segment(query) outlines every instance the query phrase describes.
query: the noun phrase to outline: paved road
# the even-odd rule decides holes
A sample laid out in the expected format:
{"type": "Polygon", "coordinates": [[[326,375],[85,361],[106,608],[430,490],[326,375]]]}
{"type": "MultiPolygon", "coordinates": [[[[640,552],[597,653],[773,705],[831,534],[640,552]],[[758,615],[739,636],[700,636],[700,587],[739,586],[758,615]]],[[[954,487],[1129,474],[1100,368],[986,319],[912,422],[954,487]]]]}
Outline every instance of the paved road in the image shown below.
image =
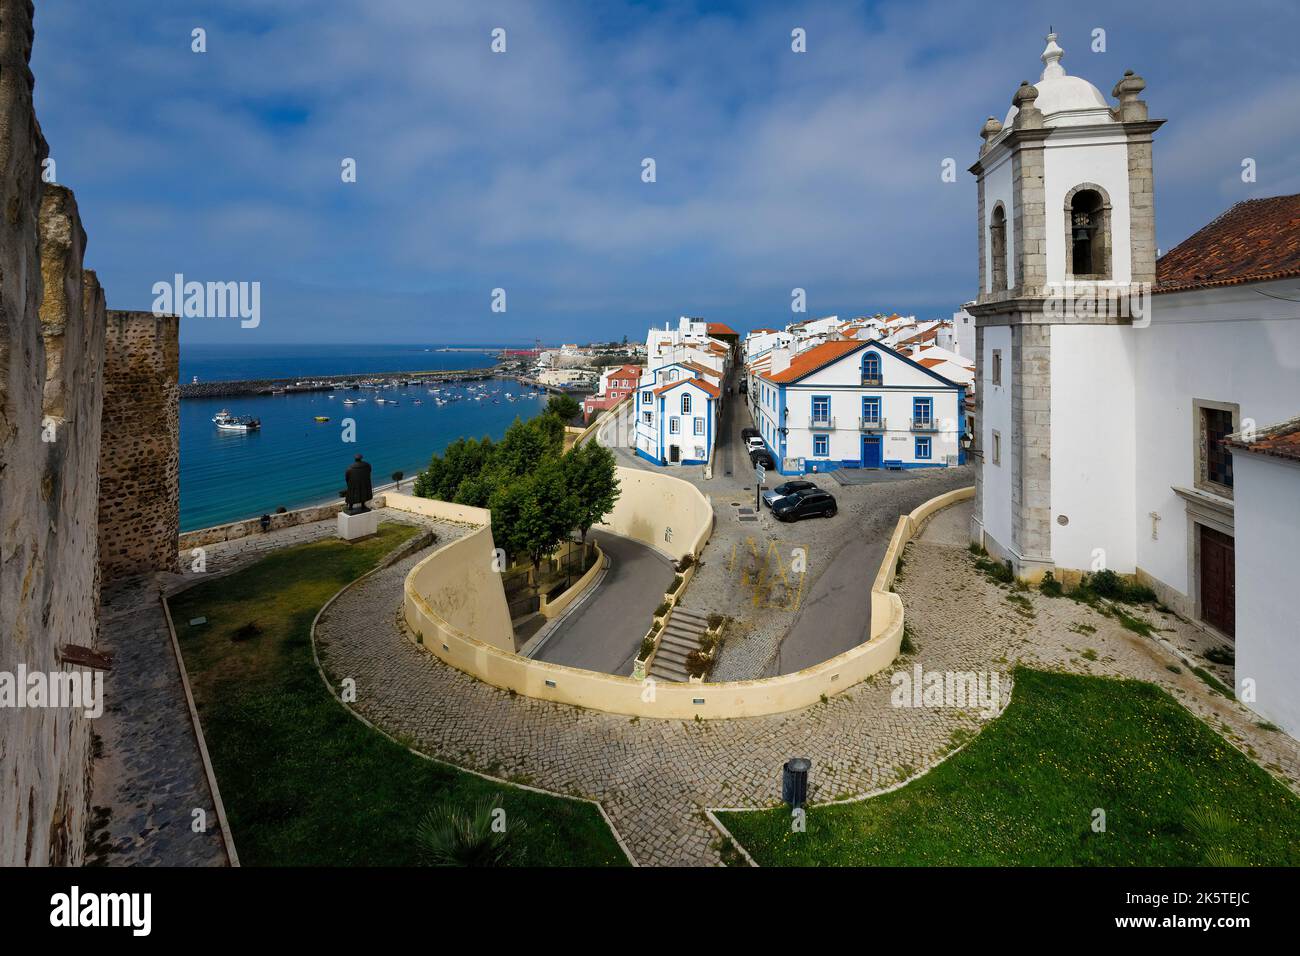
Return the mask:
{"type": "Polygon", "coordinates": [[[629,675],[641,641],[649,627],[652,617],[674,575],[672,564],[655,550],[628,538],[594,530],[593,535],[611,560],[604,579],[590,596],[561,622],[548,638],[534,659],[612,674],[629,675]]]}

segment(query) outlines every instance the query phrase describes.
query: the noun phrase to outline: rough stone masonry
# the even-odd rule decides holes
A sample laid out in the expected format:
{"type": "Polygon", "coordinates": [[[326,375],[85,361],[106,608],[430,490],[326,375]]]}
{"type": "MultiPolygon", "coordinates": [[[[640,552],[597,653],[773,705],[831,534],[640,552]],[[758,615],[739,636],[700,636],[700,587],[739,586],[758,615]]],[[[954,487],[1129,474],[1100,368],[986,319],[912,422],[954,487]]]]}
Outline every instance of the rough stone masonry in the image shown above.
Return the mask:
{"type": "MultiPolygon", "coordinates": [[[[103,293],[93,272],[83,269],[86,236],[72,192],[41,179],[48,148],[33,111],[31,61],[34,7],[30,0],[0,0],[0,671],[54,674],[70,669],[61,659],[67,645],[94,646],[98,635],[100,602],[100,453],[139,469],[153,455],[162,478],[137,488],[163,514],[175,514],[176,320],[154,320],[154,339],[138,362],[130,353],[141,341],[139,321],[122,319],[110,327],[103,293]],[[104,439],[104,413],[118,414],[119,398],[105,404],[105,385],[118,383],[148,367],[156,379],[136,405],[170,401],[171,408],[153,408],[148,423],[160,432],[146,446],[131,429],[104,439]],[[112,359],[106,363],[106,336],[113,337],[112,359]]],[[[76,865],[82,861],[91,757],[91,723],[77,707],[24,707],[0,711],[0,865],[76,865]]],[[[160,567],[171,567],[176,555],[174,518],[123,532],[118,527],[133,517],[109,508],[110,540],[127,542],[132,555],[167,554],[160,567]]],[[[132,569],[143,570],[150,560],[141,556],[132,569]]]]}

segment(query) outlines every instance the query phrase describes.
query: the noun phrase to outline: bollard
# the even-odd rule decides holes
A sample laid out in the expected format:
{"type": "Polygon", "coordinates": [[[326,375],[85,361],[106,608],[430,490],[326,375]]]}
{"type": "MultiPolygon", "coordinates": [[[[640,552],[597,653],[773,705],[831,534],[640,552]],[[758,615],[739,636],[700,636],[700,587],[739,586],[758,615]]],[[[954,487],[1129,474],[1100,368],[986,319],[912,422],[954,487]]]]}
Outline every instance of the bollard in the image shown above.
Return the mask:
{"type": "Polygon", "coordinates": [[[808,787],[808,775],[812,762],[806,758],[792,758],[783,765],[782,790],[782,800],[793,808],[802,807],[806,803],[808,787]]]}

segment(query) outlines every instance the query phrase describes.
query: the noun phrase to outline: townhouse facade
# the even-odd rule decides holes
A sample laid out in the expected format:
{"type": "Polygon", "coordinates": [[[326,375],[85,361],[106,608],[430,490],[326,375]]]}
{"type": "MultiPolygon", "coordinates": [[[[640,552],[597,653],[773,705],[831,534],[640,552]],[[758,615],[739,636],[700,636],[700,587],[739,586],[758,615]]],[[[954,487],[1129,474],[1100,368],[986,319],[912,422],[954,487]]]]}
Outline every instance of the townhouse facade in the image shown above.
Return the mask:
{"type": "Polygon", "coordinates": [[[829,341],[793,355],[790,349],[774,349],[761,356],[750,381],[748,398],[754,422],[781,475],[792,475],[852,468],[906,469],[944,467],[964,464],[964,388],[877,341],[848,340],[829,341]]]}
{"type": "Polygon", "coordinates": [[[639,383],[635,407],[635,451],[638,456],[657,465],[705,465],[711,457],[717,430],[718,413],[722,395],[720,380],[706,373],[701,366],[675,362],[646,372],[639,383]]]}

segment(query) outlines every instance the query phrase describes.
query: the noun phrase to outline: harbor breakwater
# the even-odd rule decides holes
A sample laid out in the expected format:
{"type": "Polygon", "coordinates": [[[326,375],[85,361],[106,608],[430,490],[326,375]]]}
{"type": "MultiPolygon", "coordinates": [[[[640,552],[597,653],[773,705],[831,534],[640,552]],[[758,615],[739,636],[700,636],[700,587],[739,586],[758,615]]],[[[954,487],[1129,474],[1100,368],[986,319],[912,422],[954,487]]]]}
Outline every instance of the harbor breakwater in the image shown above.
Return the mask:
{"type": "Polygon", "coordinates": [[[214,398],[333,391],[342,388],[361,388],[361,383],[374,384],[415,384],[450,383],[486,380],[503,375],[501,366],[487,368],[464,370],[441,370],[355,374],[317,377],[181,383],[179,387],[180,398],[214,398]]]}

